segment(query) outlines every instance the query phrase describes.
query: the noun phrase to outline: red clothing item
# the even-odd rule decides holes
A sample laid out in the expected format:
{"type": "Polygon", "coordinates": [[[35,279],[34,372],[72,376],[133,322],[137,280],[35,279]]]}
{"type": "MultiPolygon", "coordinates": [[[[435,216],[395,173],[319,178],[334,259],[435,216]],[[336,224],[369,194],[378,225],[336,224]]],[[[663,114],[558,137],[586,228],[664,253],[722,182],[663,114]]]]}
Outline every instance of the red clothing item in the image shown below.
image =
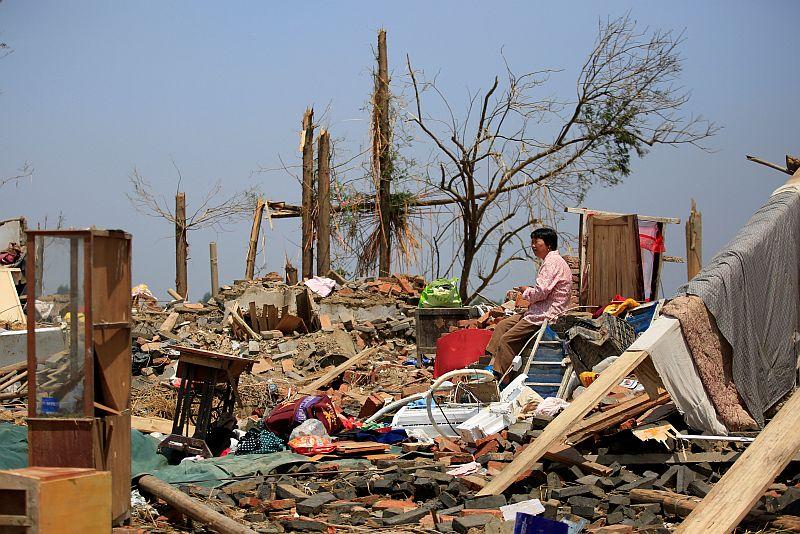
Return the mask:
{"type": "Polygon", "coordinates": [[[572,273],[568,264],[560,255],[558,251],[550,251],[544,259],[537,274],[536,285],[530,287],[523,292],[523,298],[530,303],[528,309],[525,313],[524,320],[536,324],[541,324],[545,319],[552,322],[567,309],[570,300],[572,287],[572,273]]]}

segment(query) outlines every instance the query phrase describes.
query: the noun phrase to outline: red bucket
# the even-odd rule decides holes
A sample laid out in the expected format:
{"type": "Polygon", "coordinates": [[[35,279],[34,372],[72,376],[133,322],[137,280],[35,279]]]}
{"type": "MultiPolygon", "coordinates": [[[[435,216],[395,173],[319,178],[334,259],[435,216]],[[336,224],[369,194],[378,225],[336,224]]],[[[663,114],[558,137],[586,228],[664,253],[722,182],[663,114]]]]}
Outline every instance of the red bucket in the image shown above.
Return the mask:
{"type": "Polygon", "coordinates": [[[437,351],[434,366],[434,379],[450,371],[463,368],[478,361],[485,351],[493,332],[490,330],[469,328],[457,331],[441,336],[436,342],[437,351]]]}

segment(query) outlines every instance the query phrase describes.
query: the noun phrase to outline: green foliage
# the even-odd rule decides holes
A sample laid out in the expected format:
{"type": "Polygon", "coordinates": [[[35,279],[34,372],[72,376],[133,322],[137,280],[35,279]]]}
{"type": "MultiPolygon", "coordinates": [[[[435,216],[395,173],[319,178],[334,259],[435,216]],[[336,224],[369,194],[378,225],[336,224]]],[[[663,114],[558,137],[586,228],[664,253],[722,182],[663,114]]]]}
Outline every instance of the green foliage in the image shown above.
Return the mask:
{"type": "Polygon", "coordinates": [[[627,100],[612,97],[604,100],[598,105],[587,105],[582,109],[581,122],[586,128],[589,136],[595,138],[596,149],[601,157],[601,174],[608,185],[614,185],[620,182],[622,177],[627,177],[631,171],[631,156],[633,151],[640,157],[648,153],[641,140],[641,133],[637,126],[637,121],[639,117],[639,110],[627,100]]]}

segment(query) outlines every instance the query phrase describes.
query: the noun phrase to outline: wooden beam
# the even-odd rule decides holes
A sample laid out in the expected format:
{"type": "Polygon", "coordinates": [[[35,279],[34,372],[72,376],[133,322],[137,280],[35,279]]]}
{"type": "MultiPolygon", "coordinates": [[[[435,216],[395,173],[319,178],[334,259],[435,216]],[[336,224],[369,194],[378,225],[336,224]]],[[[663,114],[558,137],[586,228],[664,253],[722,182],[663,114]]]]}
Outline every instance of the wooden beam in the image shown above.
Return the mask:
{"type": "Polygon", "coordinates": [[[702,217],[700,212],[696,208],[696,203],[692,198],[690,214],[685,227],[686,237],[687,279],[690,280],[695,277],[702,267],[702,217]]]}
{"type": "Polygon", "coordinates": [[[212,297],[216,299],[219,293],[218,265],[217,246],[216,242],[209,242],[210,262],[211,290],[212,297]]]}
{"type": "Polygon", "coordinates": [[[700,504],[677,529],[677,533],[729,533],[733,531],[764,493],[775,478],[788,464],[800,448],[800,390],[796,390],[791,397],[742,455],[713,487],[700,504]]]}
{"type": "Polygon", "coordinates": [[[172,487],[168,484],[151,475],[145,475],[138,479],[137,484],[140,489],[163,500],[171,507],[195,520],[208,526],[214,531],[226,534],[255,534],[255,531],[212,509],[201,502],[172,487]]]}
{"type": "Polygon", "coordinates": [[[313,120],[313,108],[308,108],[304,114],[302,124],[303,131],[302,144],[302,208],[301,237],[301,274],[303,279],[309,279],[313,277],[313,178],[314,167],[313,146],[314,129],[313,120]]]}
{"type": "Polygon", "coordinates": [[[319,137],[318,146],[317,204],[318,208],[317,219],[317,275],[324,276],[330,269],[330,219],[331,215],[330,188],[330,136],[326,130],[322,130],[319,137]]]}
{"type": "Polygon", "coordinates": [[[641,414],[649,409],[670,402],[670,395],[662,390],[655,400],[646,394],[641,395],[612,407],[606,411],[597,413],[573,425],[567,435],[567,440],[572,444],[579,443],[591,435],[600,432],[641,414]]]}
{"type": "Polygon", "coordinates": [[[355,355],[322,376],[301,389],[304,391],[311,392],[315,391],[330,384],[336,378],[347,370],[365,360],[380,348],[380,346],[366,349],[355,355]]]}
{"type": "Polygon", "coordinates": [[[626,351],[613,363],[576,399],[562,412],[546,426],[541,435],[483,488],[478,492],[477,496],[493,495],[500,494],[510,486],[523,473],[527,470],[555,445],[563,441],[571,427],[580,420],[604,398],[606,394],[641,363],[649,355],[644,351],[626,351]]]}
{"type": "Polygon", "coordinates": [[[378,70],[375,77],[375,99],[373,117],[373,166],[377,171],[379,215],[380,226],[379,257],[379,276],[389,276],[391,269],[391,180],[393,173],[393,164],[391,156],[391,126],[389,114],[390,110],[389,79],[386,34],[386,30],[382,29],[378,33],[378,70]]]}
{"type": "Polygon", "coordinates": [[[246,261],[246,267],[245,278],[252,281],[254,274],[255,262],[257,250],[257,245],[263,213],[265,206],[265,199],[258,197],[254,212],[253,221],[250,234],[248,251],[246,261]]]}
{"type": "MultiPolygon", "coordinates": [[[[565,207],[565,212],[574,214],[587,215],[591,214],[609,216],[619,216],[630,215],[630,213],[628,214],[582,208],[565,207]]],[[[680,224],[680,218],[661,217],[636,214],[639,220],[654,222],[660,222],[670,224],[680,224]]]]}
{"type": "Polygon", "coordinates": [[[185,193],[179,192],[176,196],[175,221],[176,259],[176,290],[185,300],[188,294],[187,262],[188,258],[188,246],[186,220],[186,202],[185,193]]]}

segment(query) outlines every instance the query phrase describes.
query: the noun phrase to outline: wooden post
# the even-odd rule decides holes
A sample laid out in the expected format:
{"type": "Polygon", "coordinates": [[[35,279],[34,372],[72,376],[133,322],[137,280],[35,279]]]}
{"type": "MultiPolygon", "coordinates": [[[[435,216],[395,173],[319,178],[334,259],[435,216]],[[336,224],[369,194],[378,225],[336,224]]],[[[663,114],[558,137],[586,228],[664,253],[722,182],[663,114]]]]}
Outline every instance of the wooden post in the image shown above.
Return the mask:
{"type": "Polygon", "coordinates": [[[687,275],[689,281],[700,271],[702,265],[702,221],[701,214],[696,208],[696,203],[692,198],[690,215],[687,220],[685,228],[686,232],[686,245],[687,275]]]}
{"type": "Polygon", "coordinates": [[[330,140],[328,131],[322,130],[319,136],[318,157],[317,196],[317,275],[324,276],[330,269],[330,216],[331,212],[330,191],[330,140]]]}
{"type": "Polygon", "coordinates": [[[213,531],[229,534],[255,534],[255,531],[212,509],[201,502],[172,487],[167,483],[162,481],[151,475],[145,475],[137,480],[138,487],[148,493],[165,501],[169,506],[195,520],[209,526],[213,531]]]}
{"type": "Polygon", "coordinates": [[[302,246],[301,266],[302,278],[308,279],[313,277],[313,173],[314,169],[313,140],[313,108],[308,108],[305,113],[303,119],[302,170],[302,246]]]}
{"type": "Polygon", "coordinates": [[[218,295],[219,291],[218,268],[217,246],[216,242],[210,242],[209,247],[210,256],[211,286],[212,297],[216,299],[218,295]]]}
{"type": "Polygon", "coordinates": [[[378,34],[378,70],[375,80],[375,101],[373,135],[373,163],[378,175],[378,201],[380,213],[379,270],[379,276],[389,276],[391,269],[391,241],[390,210],[391,179],[393,174],[393,166],[390,150],[391,146],[388,61],[385,30],[381,29],[378,34]]]}
{"type": "MultiPolygon", "coordinates": [[[[34,240],[35,246],[35,294],[41,296],[43,287],[43,271],[44,259],[45,239],[41,237],[34,240]]],[[[36,229],[40,229],[39,224],[36,229]]]]}
{"type": "Polygon", "coordinates": [[[249,243],[249,247],[246,262],[246,269],[245,278],[252,281],[254,274],[255,262],[257,250],[257,245],[263,212],[265,207],[265,203],[264,199],[259,197],[255,208],[249,243]]]}
{"type": "Polygon", "coordinates": [[[185,193],[179,192],[176,196],[175,221],[176,257],[176,291],[185,299],[188,293],[187,266],[188,248],[186,222],[186,204],[185,193]]]}
{"type": "Polygon", "coordinates": [[[285,266],[285,277],[287,285],[296,285],[298,282],[298,272],[297,268],[292,265],[287,259],[285,266]]]}

